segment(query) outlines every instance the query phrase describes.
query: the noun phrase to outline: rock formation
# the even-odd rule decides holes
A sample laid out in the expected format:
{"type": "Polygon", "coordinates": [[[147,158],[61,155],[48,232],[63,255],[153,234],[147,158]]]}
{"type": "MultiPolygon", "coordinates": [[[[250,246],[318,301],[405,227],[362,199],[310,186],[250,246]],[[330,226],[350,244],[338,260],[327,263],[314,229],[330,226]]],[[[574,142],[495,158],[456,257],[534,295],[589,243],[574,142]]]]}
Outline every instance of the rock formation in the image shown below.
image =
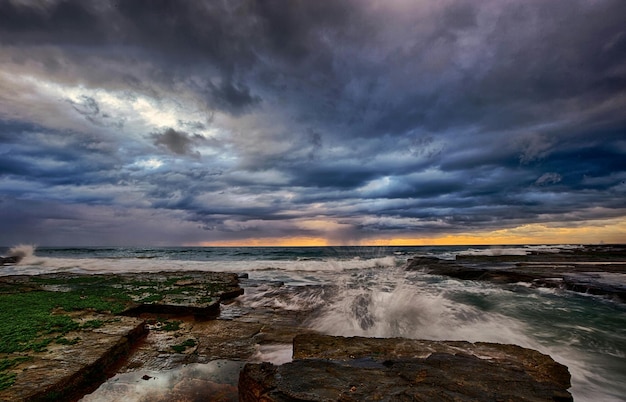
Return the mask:
{"type": "Polygon", "coordinates": [[[509,255],[491,256],[481,255],[457,256],[455,261],[443,260],[432,257],[420,257],[408,260],[406,270],[419,270],[429,274],[447,276],[464,280],[481,280],[504,284],[527,283],[534,287],[558,288],[583,293],[606,296],[621,302],[626,302],[626,248],[618,246],[607,246],[560,253],[543,253],[537,252],[526,255],[509,255]]]}
{"type": "Polygon", "coordinates": [[[0,256],[0,265],[6,265],[15,264],[19,263],[22,259],[24,257],[17,255],[12,256],[4,257],[0,256]]]}
{"type": "Polygon", "coordinates": [[[305,335],[294,338],[294,361],[278,366],[269,363],[247,364],[240,374],[239,389],[240,401],[361,401],[366,400],[389,401],[415,400],[462,401],[572,401],[572,396],[567,390],[570,386],[570,376],[566,367],[539,352],[513,345],[479,343],[412,340],[406,339],[348,338],[319,335],[305,335]]]}

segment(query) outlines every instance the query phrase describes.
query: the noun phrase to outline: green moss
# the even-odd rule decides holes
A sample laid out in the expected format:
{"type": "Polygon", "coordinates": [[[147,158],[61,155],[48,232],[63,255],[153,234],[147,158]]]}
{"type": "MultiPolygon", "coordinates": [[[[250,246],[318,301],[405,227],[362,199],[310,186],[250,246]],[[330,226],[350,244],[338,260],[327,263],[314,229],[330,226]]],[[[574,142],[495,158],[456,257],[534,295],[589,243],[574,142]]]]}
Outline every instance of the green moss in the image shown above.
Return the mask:
{"type": "Polygon", "coordinates": [[[215,298],[208,296],[202,296],[198,301],[199,303],[204,304],[210,304],[216,300],[215,298]]]}
{"type": "Polygon", "coordinates": [[[172,349],[177,353],[182,353],[189,347],[193,347],[197,345],[197,342],[193,339],[187,339],[187,340],[179,344],[171,346],[172,349]]]}
{"type": "Polygon", "coordinates": [[[22,356],[20,357],[9,359],[0,359],[0,371],[4,371],[11,368],[16,365],[21,363],[25,361],[31,360],[31,358],[29,357],[22,356]]]}
{"type": "MultiPolygon", "coordinates": [[[[108,275],[81,275],[58,278],[42,277],[34,277],[31,281],[42,286],[60,286],[68,292],[81,294],[86,304],[91,304],[93,309],[104,310],[104,305],[96,305],[97,300],[108,302],[115,301],[121,302],[126,305],[131,302],[144,303],[155,303],[163,301],[166,294],[170,297],[178,295],[194,295],[193,299],[199,300],[200,303],[210,303],[214,300],[213,295],[225,291],[229,285],[221,282],[215,283],[192,283],[188,286],[176,286],[179,281],[193,280],[192,276],[175,276],[163,280],[145,279],[136,279],[130,280],[122,276],[108,275]]],[[[83,304],[76,304],[72,309],[80,309],[84,308],[83,304]]],[[[123,305],[120,310],[112,309],[113,314],[124,309],[123,305]]],[[[188,298],[178,298],[184,302],[188,298]]]]}
{"type": "MultiPolygon", "coordinates": [[[[61,292],[33,291],[24,293],[8,294],[0,294],[0,337],[3,341],[0,345],[0,353],[22,352],[27,350],[42,351],[57,337],[71,331],[80,329],[80,325],[69,316],[62,313],[52,313],[56,309],[61,309],[67,311],[87,309],[92,309],[98,311],[106,311],[121,312],[126,306],[121,302],[107,300],[101,296],[92,294],[88,295],[76,292],[61,292]]],[[[93,328],[96,323],[87,323],[87,327],[93,328]]]]}
{"type": "Polygon", "coordinates": [[[80,325],[81,330],[82,329],[86,329],[93,328],[91,329],[100,328],[104,325],[105,321],[94,319],[92,320],[89,320],[80,325]]]}
{"type": "MultiPolygon", "coordinates": [[[[183,303],[189,299],[207,303],[214,301],[213,295],[226,289],[229,284],[200,282],[177,285],[180,281],[194,280],[192,276],[174,276],[161,280],[134,278],[112,275],[64,275],[59,277],[43,276],[34,276],[25,281],[18,281],[14,284],[0,284],[0,354],[25,354],[44,351],[53,342],[64,345],[71,345],[80,342],[80,337],[65,337],[68,333],[85,329],[99,328],[111,320],[91,320],[81,323],[71,317],[69,313],[73,311],[88,310],[118,314],[137,303],[153,303],[162,301],[166,297],[183,303]]],[[[11,371],[15,366],[28,357],[0,358],[0,390],[8,388],[15,382],[17,374],[11,371]]],[[[181,327],[182,321],[159,319],[162,325],[154,330],[167,331],[178,331],[181,327]]],[[[181,353],[197,344],[193,338],[171,347],[175,352],[181,353]]]]}
{"type": "Polygon", "coordinates": [[[157,322],[161,325],[153,327],[153,330],[158,331],[176,331],[180,329],[182,322],[183,321],[173,320],[168,320],[164,318],[160,317],[159,317],[155,320],[157,321],[152,321],[151,324],[156,324],[157,322]]]}
{"type": "Polygon", "coordinates": [[[181,281],[191,280],[194,279],[190,276],[185,276],[183,277],[174,277],[166,280],[162,283],[166,286],[172,286],[178,282],[181,281]]]}
{"type": "Polygon", "coordinates": [[[0,371],[0,391],[8,388],[14,384],[17,375],[15,373],[5,372],[0,371]]]}
{"type": "Polygon", "coordinates": [[[59,278],[32,277],[32,281],[41,285],[51,285],[62,286],[70,290],[66,292],[54,292],[57,293],[66,293],[80,296],[79,300],[72,299],[70,305],[60,306],[69,310],[79,310],[88,308],[100,311],[110,311],[114,313],[118,313],[124,310],[128,302],[132,301],[128,291],[122,286],[123,282],[119,277],[112,276],[92,275],[84,275],[75,277],[59,278]]]}
{"type": "MultiPolygon", "coordinates": [[[[138,300],[138,302],[143,303],[152,303],[160,301],[163,299],[163,294],[153,293],[138,300]]],[[[153,289],[152,289],[155,293],[157,291],[153,289]]]]}
{"type": "Polygon", "coordinates": [[[0,390],[8,388],[14,383],[17,375],[14,373],[6,371],[18,364],[31,359],[28,357],[17,357],[19,358],[7,359],[0,359],[0,390]]]}
{"type": "Polygon", "coordinates": [[[57,344],[68,345],[73,345],[79,342],[81,338],[80,337],[76,337],[72,339],[71,340],[64,337],[59,337],[55,339],[55,341],[57,344]]]}

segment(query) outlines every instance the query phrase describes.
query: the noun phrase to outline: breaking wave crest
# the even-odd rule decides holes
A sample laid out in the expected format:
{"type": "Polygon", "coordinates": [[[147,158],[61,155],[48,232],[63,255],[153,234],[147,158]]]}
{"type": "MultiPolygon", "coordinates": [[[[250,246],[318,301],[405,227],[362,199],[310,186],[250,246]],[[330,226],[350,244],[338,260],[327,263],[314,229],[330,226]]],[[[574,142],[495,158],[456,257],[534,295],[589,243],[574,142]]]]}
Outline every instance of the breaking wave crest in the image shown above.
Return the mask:
{"type": "Polygon", "coordinates": [[[402,284],[392,290],[382,289],[343,289],[336,292],[337,298],[329,303],[321,314],[310,321],[309,326],[314,329],[331,335],[379,337],[401,337],[417,339],[483,341],[507,343],[528,344],[528,339],[524,336],[519,322],[498,314],[486,313],[472,306],[456,303],[446,298],[444,292],[426,292],[413,285],[402,284]]]}
{"type": "Polygon", "coordinates": [[[28,245],[19,245],[13,247],[9,249],[5,256],[0,254],[0,266],[4,267],[8,265],[8,266],[12,266],[18,264],[27,258],[33,255],[34,251],[34,246],[28,245]]]}
{"type": "Polygon", "coordinates": [[[235,260],[231,259],[194,260],[170,259],[167,254],[148,258],[144,256],[125,257],[113,256],[97,257],[39,256],[35,254],[36,248],[30,245],[20,245],[12,248],[8,251],[8,255],[18,255],[22,256],[19,266],[10,267],[1,271],[0,275],[29,274],[27,275],[56,272],[101,273],[122,273],[135,272],[200,270],[205,271],[228,272],[257,272],[262,276],[264,271],[282,271],[308,273],[328,273],[375,268],[394,267],[402,263],[401,259],[391,256],[387,256],[375,258],[356,258],[290,259],[276,260],[254,259],[235,260]]]}
{"type": "Polygon", "coordinates": [[[37,247],[33,245],[20,244],[13,247],[8,250],[7,255],[9,257],[18,257],[22,260],[27,259],[33,256],[37,247]]]}

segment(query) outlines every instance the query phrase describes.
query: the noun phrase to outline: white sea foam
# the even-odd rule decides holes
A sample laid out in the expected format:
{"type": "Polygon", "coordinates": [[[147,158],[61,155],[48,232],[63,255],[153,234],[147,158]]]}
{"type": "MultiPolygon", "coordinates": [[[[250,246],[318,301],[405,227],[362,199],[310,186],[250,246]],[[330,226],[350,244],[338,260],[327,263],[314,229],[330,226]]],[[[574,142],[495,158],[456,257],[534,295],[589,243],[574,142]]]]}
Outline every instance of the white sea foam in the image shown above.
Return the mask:
{"type": "Polygon", "coordinates": [[[567,366],[572,378],[572,386],[569,390],[572,394],[576,402],[593,402],[597,401],[610,402],[624,402],[623,388],[621,391],[618,387],[606,386],[609,384],[619,385],[623,384],[623,367],[617,370],[611,370],[606,367],[606,359],[600,356],[594,356],[584,353],[569,345],[546,345],[534,342],[527,345],[520,345],[527,347],[532,348],[550,356],[556,361],[567,366]]]}
{"type": "Polygon", "coordinates": [[[523,335],[522,324],[515,320],[496,314],[489,314],[468,305],[460,304],[446,298],[443,291],[424,290],[410,284],[401,284],[391,291],[383,289],[342,289],[336,293],[338,298],[328,303],[321,314],[309,322],[310,327],[327,334],[346,336],[401,337],[420,339],[484,341],[512,343],[528,343],[527,338],[523,335]]]}
{"type": "Polygon", "coordinates": [[[316,260],[307,259],[301,260],[245,260],[241,261],[223,260],[197,261],[158,259],[132,258],[69,258],[39,257],[33,254],[31,249],[31,253],[26,255],[19,265],[0,271],[0,275],[29,274],[36,274],[68,271],[72,272],[101,273],[154,272],[168,270],[176,271],[197,270],[223,272],[286,271],[319,273],[358,270],[375,267],[393,267],[397,264],[395,257],[387,257],[368,259],[352,259],[346,260],[338,259],[316,260]]]}
{"type": "Polygon", "coordinates": [[[458,252],[458,255],[481,256],[489,256],[512,255],[526,255],[530,252],[527,248],[521,247],[506,247],[508,248],[492,247],[494,248],[476,249],[470,249],[458,252]]]}
{"type": "Polygon", "coordinates": [[[520,255],[527,255],[533,252],[554,253],[560,253],[564,251],[568,251],[578,249],[584,247],[579,245],[567,245],[527,245],[516,247],[492,247],[475,249],[477,248],[470,248],[466,250],[459,251],[457,255],[484,256],[520,255]]]}
{"type": "Polygon", "coordinates": [[[11,256],[22,257],[22,260],[27,259],[33,256],[36,248],[34,245],[30,245],[22,244],[13,247],[8,250],[7,256],[11,256]]]}
{"type": "Polygon", "coordinates": [[[292,361],[293,348],[292,344],[269,344],[267,345],[257,345],[257,349],[254,355],[252,356],[251,361],[256,362],[269,362],[277,365],[281,365],[292,361]]]}
{"type": "Polygon", "coordinates": [[[324,304],[324,300],[328,297],[330,291],[323,286],[307,287],[297,287],[297,291],[293,288],[289,286],[263,285],[255,288],[251,288],[240,298],[243,304],[254,309],[259,308],[264,308],[277,309],[287,311],[309,311],[324,304]]]}

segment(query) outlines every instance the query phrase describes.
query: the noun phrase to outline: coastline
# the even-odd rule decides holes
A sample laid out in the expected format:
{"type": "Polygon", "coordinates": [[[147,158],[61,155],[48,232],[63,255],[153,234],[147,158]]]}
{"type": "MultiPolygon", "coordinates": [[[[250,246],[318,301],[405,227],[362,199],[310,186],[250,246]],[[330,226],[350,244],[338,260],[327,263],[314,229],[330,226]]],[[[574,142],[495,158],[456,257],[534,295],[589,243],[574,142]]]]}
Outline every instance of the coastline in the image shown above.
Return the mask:
{"type": "MultiPolygon", "coordinates": [[[[316,334],[311,325],[311,317],[316,316],[318,306],[314,303],[308,308],[293,310],[276,308],[291,289],[282,282],[251,280],[242,274],[214,273],[206,271],[175,271],[166,273],[161,282],[168,285],[174,299],[161,297],[158,301],[147,289],[155,283],[125,290],[131,298],[138,297],[150,308],[137,306],[137,299],[124,308],[140,322],[144,332],[135,336],[128,336],[104,327],[90,329],[98,338],[111,331],[129,346],[104,377],[92,371],[89,375],[92,379],[101,378],[81,392],[90,392],[108,376],[112,375],[119,380],[104,383],[93,396],[85,395],[84,401],[102,401],[102,395],[120,392],[114,382],[133,381],[149,385],[162,376],[182,376],[169,392],[196,392],[190,388],[204,387],[236,397],[238,375],[246,363],[260,363],[268,360],[280,365],[291,361],[292,341],[299,335],[316,334]],[[211,314],[200,314],[196,311],[181,308],[179,297],[185,289],[200,294],[196,287],[199,278],[228,278],[229,283],[239,282],[226,297],[218,297],[211,314]],[[205,370],[212,366],[212,372],[203,379],[197,378],[192,370],[205,370]],[[245,287],[247,300],[244,304],[238,300],[245,287]],[[169,308],[164,302],[160,311],[159,301],[169,300],[169,308]],[[180,304],[172,309],[173,301],[180,304]],[[132,376],[144,373],[138,378],[132,376]]],[[[520,282],[519,275],[528,275],[531,270],[549,270],[552,279],[556,273],[582,275],[605,273],[623,275],[620,255],[609,258],[603,257],[596,251],[593,257],[582,252],[568,254],[576,257],[559,256],[549,253],[529,256],[464,256],[454,261],[424,257],[409,261],[403,269],[420,275],[446,275],[434,271],[434,267],[450,269],[461,267],[470,281],[487,281],[514,291],[520,287],[545,288],[567,291],[565,287],[553,287],[538,281],[536,277],[520,282]]],[[[78,278],[87,278],[100,285],[123,278],[124,274],[84,275],[68,272],[38,276],[0,276],[0,291],[7,293],[8,282],[22,293],[35,290],[66,291],[79,282],[78,278]],[[55,282],[42,285],[45,279],[55,282]]],[[[88,344],[63,345],[54,343],[48,349],[60,356],[78,355],[74,351],[89,349],[88,344]]],[[[15,373],[36,372],[33,361],[25,361],[11,367],[9,371],[15,373]]],[[[143,272],[128,276],[155,282],[159,273],[143,272]]],[[[299,286],[300,297],[305,297],[309,288],[313,295],[326,288],[299,286]]],[[[85,322],[97,320],[107,322],[100,311],[100,317],[74,316],[85,322]]],[[[71,341],[79,337],[89,340],[85,327],[83,336],[71,333],[63,338],[71,341]]],[[[362,318],[361,325],[368,324],[367,308],[362,318]]],[[[623,303],[619,298],[613,296],[611,303],[623,303]]],[[[108,355],[120,355],[107,350],[108,355]]]]}

